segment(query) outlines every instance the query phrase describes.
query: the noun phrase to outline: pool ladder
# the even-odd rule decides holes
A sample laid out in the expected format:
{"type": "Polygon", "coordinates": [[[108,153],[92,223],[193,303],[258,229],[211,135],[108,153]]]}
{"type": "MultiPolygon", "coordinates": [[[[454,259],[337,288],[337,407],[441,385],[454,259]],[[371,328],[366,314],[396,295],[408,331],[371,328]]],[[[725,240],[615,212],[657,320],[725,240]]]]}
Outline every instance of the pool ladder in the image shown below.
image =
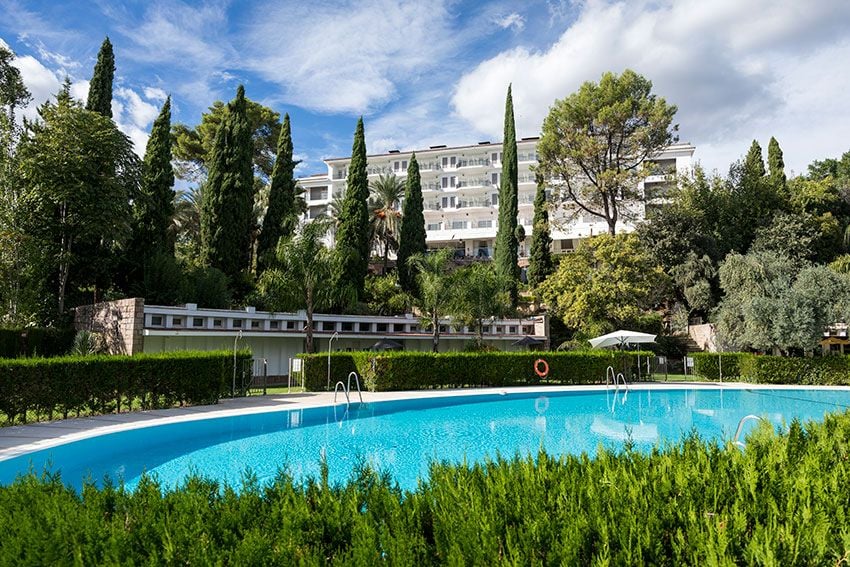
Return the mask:
{"type": "Polygon", "coordinates": [[[334,404],[337,404],[337,396],[340,390],[340,388],[345,396],[347,407],[350,406],[351,381],[352,377],[355,379],[355,383],[361,404],[363,403],[362,393],[358,375],[354,370],[348,376],[348,383],[347,385],[341,381],[338,381],[335,386],[334,395],[334,404]]]}
{"type": "Polygon", "coordinates": [[[734,445],[744,450],[745,445],[740,439],[744,424],[748,421],[752,420],[759,421],[766,421],[761,416],[750,414],[745,416],[740,420],[735,434],[732,441],[734,445]]]}
{"type": "Polygon", "coordinates": [[[619,391],[620,381],[622,383],[626,391],[630,391],[629,386],[623,374],[623,373],[616,374],[612,366],[608,366],[606,370],[606,390],[613,381],[615,387],[615,391],[619,391]]]}

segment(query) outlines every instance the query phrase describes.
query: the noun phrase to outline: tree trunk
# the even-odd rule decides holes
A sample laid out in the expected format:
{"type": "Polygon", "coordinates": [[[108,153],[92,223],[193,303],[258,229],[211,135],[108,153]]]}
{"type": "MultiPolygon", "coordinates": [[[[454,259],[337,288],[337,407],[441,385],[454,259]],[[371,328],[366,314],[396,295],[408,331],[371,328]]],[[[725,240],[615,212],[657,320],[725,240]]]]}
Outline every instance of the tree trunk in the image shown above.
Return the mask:
{"type": "Polygon", "coordinates": [[[433,333],[432,338],[433,342],[432,347],[432,352],[438,352],[439,336],[439,319],[435,311],[432,315],[432,323],[433,333]]]}
{"type": "Polygon", "coordinates": [[[614,218],[609,218],[605,220],[607,220],[608,228],[608,233],[612,236],[613,236],[617,233],[615,231],[617,222],[614,218]]]}
{"type": "Polygon", "coordinates": [[[309,355],[313,353],[313,313],[312,290],[308,290],[306,306],[306,317],[307,321],[306,328],[306,351],[309,355]]]}

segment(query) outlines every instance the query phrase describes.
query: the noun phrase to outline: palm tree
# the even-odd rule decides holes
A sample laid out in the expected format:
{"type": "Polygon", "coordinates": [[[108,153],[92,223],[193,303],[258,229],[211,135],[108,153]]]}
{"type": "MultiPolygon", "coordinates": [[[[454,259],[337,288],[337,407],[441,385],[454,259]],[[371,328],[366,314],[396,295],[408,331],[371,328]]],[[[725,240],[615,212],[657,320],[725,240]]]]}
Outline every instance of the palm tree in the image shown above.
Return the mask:
{"type": "Polygon", "coordinates": [[[186,190],[179,190],[174,193],[174,214],[170,229],[175,242],[183,249],[188,249],[191,253],[200,251],[200,213],[202,198],[202,185],[186,190]]]}
{"type": "Polygon", "coordinates": [[[281,240],[276,251],[276,265],[262,272],[258,285],[258,289],[268,308],[280,311],[306,309],[306,352],[313,353],[313,316],[315,311],[328,308],[340,302],[351,302],[353,295],[349,289],[338,290],[329,284],[332,276],[333,262],[332,253],[322,244],[322,239],[328,228],[327,222],[317,220],[306,225],[299,235],[289,240],[281,240]]]}
{"type": "Polygon", "coordinates": [[[398,249],[398,236],[401,216],[400,203],[405,191],[405,186],[403,181],[393,174],[381,174],[378,179],[370,185],[369,211],[372,241],[383,247],[383,259],[384,271],[386,271],[389,251],[398,249]]]}
{"type": "Polygon", "coordinates": [[[409,265],[417,271],[417,281],[418,293],[413,302],[421,313],[423,326],[432,328],[432,351],[437,353],[440,333],[440,320],[452,304],[453,298],[449,268],[453,255],[453,249],[443,249],[439,251],[426,254],[419,253],[410,257],[409,265]]]}

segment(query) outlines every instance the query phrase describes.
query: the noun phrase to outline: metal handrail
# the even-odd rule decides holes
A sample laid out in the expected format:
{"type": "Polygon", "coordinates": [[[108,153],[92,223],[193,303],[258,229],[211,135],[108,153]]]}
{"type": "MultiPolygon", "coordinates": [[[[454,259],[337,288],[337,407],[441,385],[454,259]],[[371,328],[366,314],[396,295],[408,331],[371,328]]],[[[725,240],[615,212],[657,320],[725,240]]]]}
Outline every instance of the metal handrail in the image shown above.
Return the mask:
{"type": "Polygon", "coordinates": [[[616,375],[613,366],[608,366],[606,370],[606,389],[608,389],[609,385],[609,379],[615,383],[615,388],[616,386],[616,375]]]}
{"type": "Polygon", "coordinates": [[[745,422],[751,420],[762,421],[766,421],[762,417],[752,414],[750,414],[745,416],[740,420],[735,434],[732,443],[740,448],[745,448],[745,444],[739,440],[745,422]]]}
{"type": "Polygon", "coordinates": [[[341,387],[346,399],[347,406],[350,405],[350,401],[348,392],[345,385],[342,381],[338,381],[335,386],[334,395],[334,406],[337,402],[337,395],[339,391],[340,387],[341,387]]]}
{"type": "Polygon", "coordinates": [[[617,377],[618,379],[622,380],[622,382],[627,392],[630,390],[629,386],[623,374],[624,373],[619,373],[617,377]]]}
{"type": "Polygon", "coordinates": [[[348,379],[347,394],[351,392],[351,381],[352,375],[355,379],[355,382],[357,389],[361,405],[363,402],[362,393],[360,385],[359,380],[358,374],[354,371],[349,373],[348,379]]]}

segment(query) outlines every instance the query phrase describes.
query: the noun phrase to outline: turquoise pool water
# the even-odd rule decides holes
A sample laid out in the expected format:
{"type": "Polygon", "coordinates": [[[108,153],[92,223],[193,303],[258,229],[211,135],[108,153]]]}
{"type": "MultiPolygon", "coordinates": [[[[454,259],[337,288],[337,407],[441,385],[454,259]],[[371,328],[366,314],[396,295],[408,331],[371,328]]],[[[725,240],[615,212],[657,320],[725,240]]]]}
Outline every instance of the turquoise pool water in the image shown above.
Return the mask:
{"type": "Polygon", "coordinates": [[[429,460],[478,461],[490,456],[536,453],[541,447],[551,454],[594,453],[599,445],[617,449],[629,438],[638,450],[647,450],[664,441],[675,441],[693,430],[709,440],[731,440],[740,419],[747,414],[758,415],[781,427],[794,419],[821,419],[826,412],[843,411],[850,407],[850,391],[831,389],[663,389],[651,388],[629,391],[545,391],[442,397],[371,403],[346,410],[345,405],[219,418],[149,427],[87,439],[28,454],[0,462],[0,483],[7,484],[27,469],[60,471],[64,481],[79,488],[85,477],[123,479],[129,487],[135,486],[144,470],[158,477],[165,486],[173,486],[193,472],[237,486],[248,469],[262,482],[271,480],[282,466],[298,479],[318,475],[321,459],[327,460],[331,482],[345,481],[360,460],[391,474],[403,488],[415,488],[418,479],[426,475],[429,460]]]}

